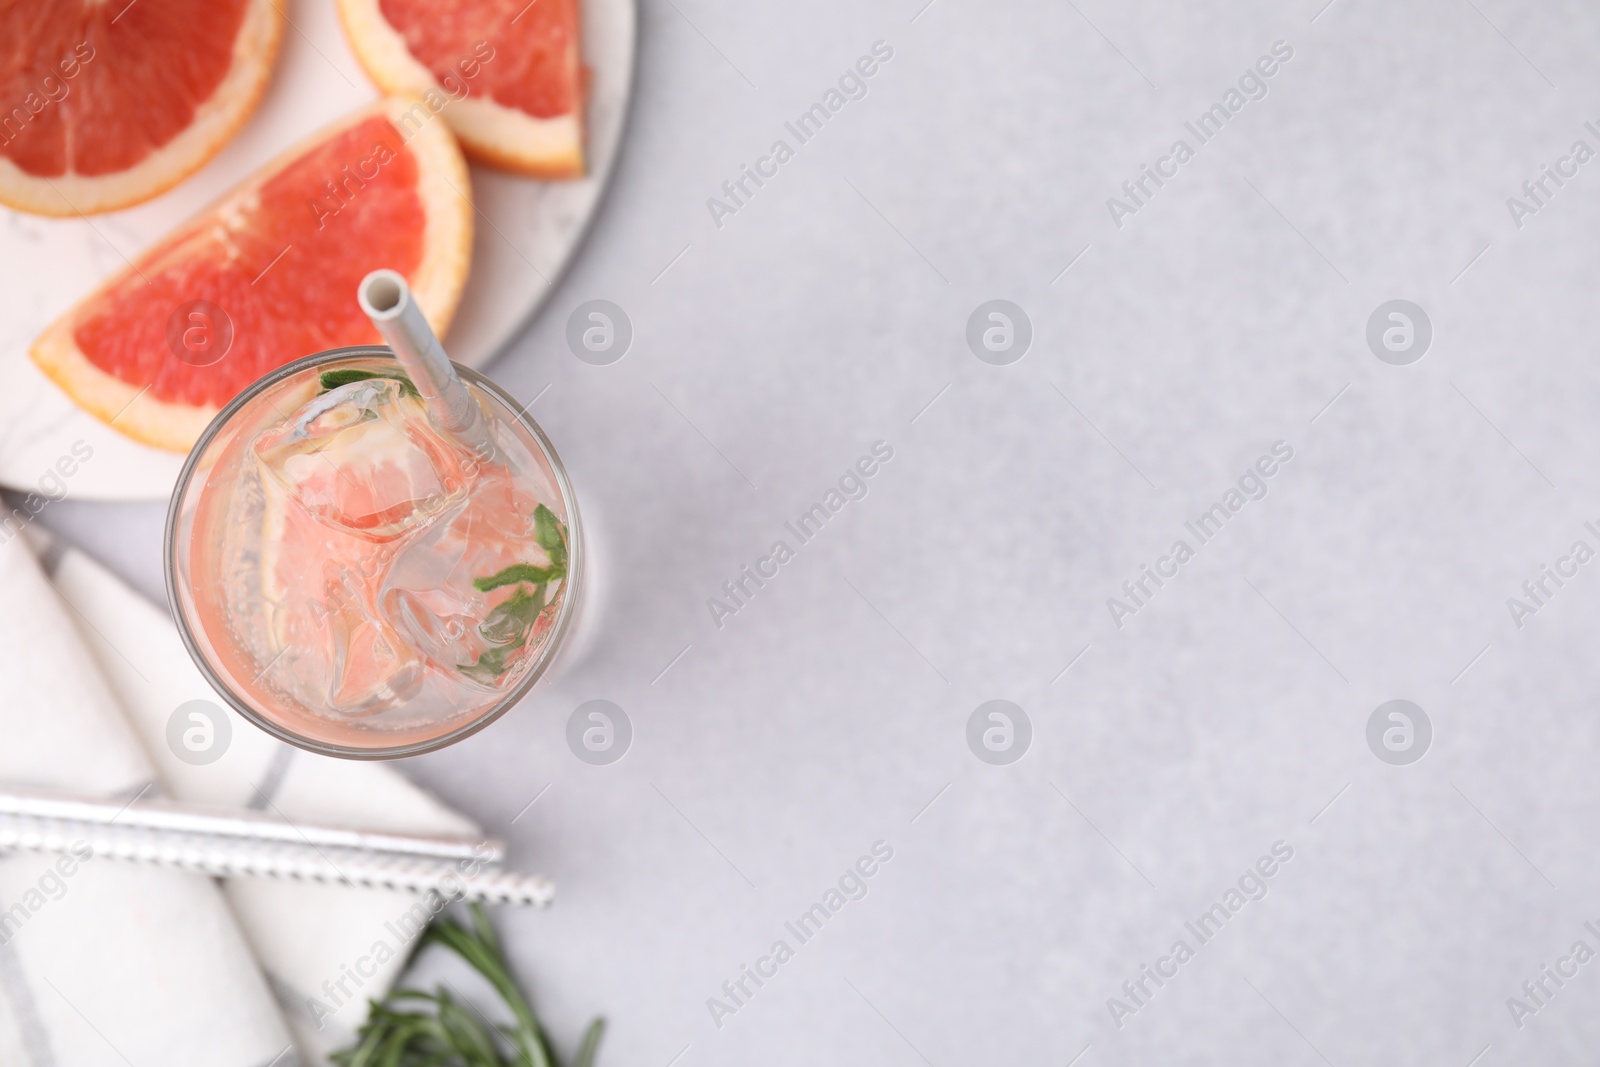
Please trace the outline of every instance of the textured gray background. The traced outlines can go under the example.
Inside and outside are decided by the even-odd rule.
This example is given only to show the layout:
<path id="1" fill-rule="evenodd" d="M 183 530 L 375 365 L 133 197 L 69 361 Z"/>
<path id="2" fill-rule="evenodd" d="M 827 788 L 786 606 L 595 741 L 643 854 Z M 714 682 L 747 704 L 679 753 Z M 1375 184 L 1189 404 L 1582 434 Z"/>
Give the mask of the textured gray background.
<path id="1" fill-rule="evenodd" d="M 1600 962 L 1591 962 L 1519 1031 L 1504 1002 L 1600 920 L 1594 684 L 1600 562 L 1588 566 L 1519 631 L 1504 602 L 1600 519 L 1596 362 L 1600 161 L 1592 162 L 1519 230 L 1505 201 L 1600 119 L 1600 12 L 1575 0 L 1153 2 L 782 4 L 644 0 L 638 99 L 615 187 L 587 246 L 547 310 L 492 369 L 550 431 L 576 481 L 604 579 L 591 653 L 492 729 L 406 769 L 512 842 L 518 865 L 556 876 L 563 896 L 554 911 L 502 914 L 519 965 L 564 1044 L 597 1009 L 612 1020 L 602 1060 L 610 1064 L 1001 1063 L 1591 1063 L 1600 1032 Z M 879 438 L 896 450 L 869 490 L 719 631 L 704 604 Z M 1104 203 L 1281 38 L 1295 58 L 1145 209 L 1115 228 Z M 1104 604 L 1280 438 L 1295 459 L 1121 631 Z M 704 204 L 880 38 L 895 58 L 721 230 Z M 895 858 L 736 1015 L 714 1026 L 706 1002 L 880 838 Z M 1119 1031 L 1105 1005 L 1280 838 L 1295 859 Z M 65 503 L 42 519 L 157 593 L 159 507 Z M 990 298 L 1014 300 L 1032 317 L 1033 349 L 1011 367 L 980 363 L 963 341 L 968 314 Z M 1406 768 L 1380 763 L 1364 741 L 1368 715 L 1397 696 L 1426 708 L 1436 733 L 1427 757 Z M 596 297 L 626 308 L 636 339 L 620 363 L 591 367 L 565 350 L 566 315 Z M 620 763 L 589 767 L 565 748 L 567 715 L 594 697 L 626 708 L 636 737 Z M 1026 708 L 1036 735 L 1020 763 L 989 767 L 965 747 L 967 716 L 995 697 Z M 1393 297 L 1425 307 L 1436 336 L 1420 363 L 1389 367 L 1366 348 L 1367 316 Z"/>

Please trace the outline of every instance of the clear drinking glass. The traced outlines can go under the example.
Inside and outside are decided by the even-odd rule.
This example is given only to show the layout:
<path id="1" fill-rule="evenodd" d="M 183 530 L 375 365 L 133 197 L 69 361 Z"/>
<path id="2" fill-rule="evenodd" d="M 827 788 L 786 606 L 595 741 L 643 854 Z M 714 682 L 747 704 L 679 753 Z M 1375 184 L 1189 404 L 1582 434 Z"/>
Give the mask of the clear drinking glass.
<path id="1" fill-rule="evenodd" d="M 322 352 L 285 365 L 252 385 L 220 412 L 190 453 L 172 498 L 165 533 L 166 590 L 189 653 L 220 695 L 249 720 L 283 740 L 326 755 L 362 759 L 395 758 L 440 748 L 490 724 L 530 691 L 571 640 L 587 566 L 576 498 L 556 453 L 540 428 L 499 387 L 466 367 L 455 367 L 482 411 L 494 443 L 495 459 L 488 463 L 430 426 L 417 391 L 386 347 L 351 347 Z"/>

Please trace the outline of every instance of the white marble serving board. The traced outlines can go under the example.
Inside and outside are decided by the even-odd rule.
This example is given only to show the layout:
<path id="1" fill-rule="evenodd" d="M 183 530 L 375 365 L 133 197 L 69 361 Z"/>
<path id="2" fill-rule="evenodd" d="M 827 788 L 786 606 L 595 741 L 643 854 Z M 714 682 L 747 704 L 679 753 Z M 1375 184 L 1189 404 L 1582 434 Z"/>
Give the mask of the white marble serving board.
<path id="1" fill-rule="evenodd" d="M 272 82 L 260 107 L 237 138 L 199 172 L 156 199 L 127 210 L 79 219 L 42 218 L 0 208 L 0 485 L 27 491 L 81 440 L 94 450 L 92 461 L 77 465 L 67 491 L 79 499 L 156 499 L 169 495 L 184 456 L 140 445 L 82 411 L 29 361 L 26 348 L 54 318 L 177 225 L 302 136 L 379 96 L 346 43 L 331 0 L 297 0 L 285 7 L 290 20 Z M 471 275 L 446 343 L 454 357 L 468 365 L 483 365 L 508 342 L 542 304 L 582 240 L 616 159 L 632 88 L 637 26 L 636 0 L 583 0 L 583 51 L 593 75 L 587 111 L 590 172 L 581 182 L 544 183 L 473 166 L 472 183 L 478 213 Z"/>

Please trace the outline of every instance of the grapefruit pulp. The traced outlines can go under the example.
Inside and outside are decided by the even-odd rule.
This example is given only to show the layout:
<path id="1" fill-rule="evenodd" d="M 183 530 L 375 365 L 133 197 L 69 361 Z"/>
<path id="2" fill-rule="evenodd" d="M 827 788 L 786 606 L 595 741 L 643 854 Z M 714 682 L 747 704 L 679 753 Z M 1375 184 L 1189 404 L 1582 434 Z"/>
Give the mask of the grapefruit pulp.
<path id="1" fill-rule="evenodd" d="M 430 324 L 442 335 L 456 307 L 468 268 L 473 225 L 467 170 L 454 140 L 442 122 L 414 123 L 410 99 L 388 98 L 341 120 L 285 153 L 176 230 L 52 324 L 29 349 L 34 362 L 83 408 L 137 441 L 185 452 L 222 406 L 256 379 L 286 362 L 320 350 L 381 340 L 356 303 L 357 284 L 368 271 L 386 266 L 402 273 Z"/>

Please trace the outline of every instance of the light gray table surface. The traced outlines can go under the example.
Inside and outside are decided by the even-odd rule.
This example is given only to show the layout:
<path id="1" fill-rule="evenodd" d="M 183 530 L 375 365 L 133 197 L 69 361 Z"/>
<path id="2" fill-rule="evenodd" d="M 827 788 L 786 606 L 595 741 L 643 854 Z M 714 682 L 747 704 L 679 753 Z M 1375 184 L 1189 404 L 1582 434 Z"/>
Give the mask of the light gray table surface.
<path id="1" fill-rule="evenodd" d="M 564 1048 L 596 1010 L 610 1018 L 603 1064 L 1151 1064 L 1589 1064 L 1600 1036 L 1600 962 L 1561 963 L 1577 940 L 1600 951 L 1599 776 L 1600 562 L 1529 601 L 1521 585 L 1600 536 L 1597 310 L 1600 161 L 1563 163 L 1578 139 L 1600 152 L 1600 9 L 1505 0 L 977 3 L 967 0 L 784 4 L 644 0 L 638 94 L 617 179 L 585 249 L 547 307 L 491 369 L 549 430 L 578 487 L 600 579 L 590 651 L 490 730 L 404 769 L 511 842 L 514 863 L 558 880 L 556 907 L 500 915 L 519 968 Z M 161 507 L 66 501 L 41 519 L 158 596 Z M 880 440 L 894 450 L 867 486 L 719 628 L 707 605 Z M 596 367 L 567 350 L 567 317 L 591 298 L 622 306 L 635 333 L 624 359 Z M 591 767 L 567 748 L 567 718 L 591 698 L 623 707 L 635 734 L 620 762 Z M 1015 302 L 1032 322 L 1032 346 L 1009 366 L 980 361 L 965 340 L 969 315 L 991 298 Z M 1415 701 L 1433 727 L 1425 757 L 1406 766 L 1379 760 L 1366 735 L 1375 708 L 1392 698 Z M 967 745 L 968 717 L 995 698 L 1024 709 L 1033 738 L 1016 763 L 990 766 Z M 1394 366 L 1368 347 L 1368 317 L 1394 298 L 1420 305 L 1433 330 L 1422 359 Z M 880 40 L 894 53 L 806 144 L 786 129 Z M 894 853 L 809 941 L 786 929 L 878 841 Z M 1277 441 L 1294 453 L 1210 541 L 1188 531 Z M 1281 40 L 1293 53 L 1207 142 L 1187 129 Z M 1106 604 L 1181 538 L 1195 554 L 1120 620 Z M 1183 139 L 1195 153 L 1119 221 L 1106 202 Z M 720 220 L 706 203 L 782 139 L 794 155 Z M 1293 855 L 1234 913 L 1227 893 L 1276 844 Z M 782 939 L 794 955 L 735 1002 L 722 990 Z M 1507 206 L 1547 165 L 1573 171 L 1531 214 Z M 1162 985 L 1122 991 L 1182 939 L 1194 951 Z M 1229 921 L 1204 942 L 1185 926 L 1220 901 Z M 1578 973 L 1527 999 L 1546 964 Z"/>

